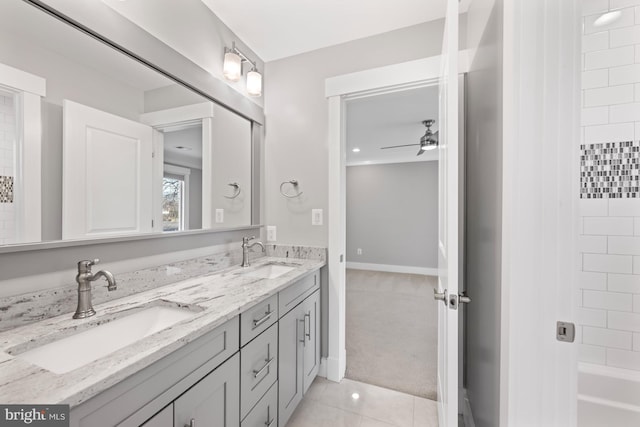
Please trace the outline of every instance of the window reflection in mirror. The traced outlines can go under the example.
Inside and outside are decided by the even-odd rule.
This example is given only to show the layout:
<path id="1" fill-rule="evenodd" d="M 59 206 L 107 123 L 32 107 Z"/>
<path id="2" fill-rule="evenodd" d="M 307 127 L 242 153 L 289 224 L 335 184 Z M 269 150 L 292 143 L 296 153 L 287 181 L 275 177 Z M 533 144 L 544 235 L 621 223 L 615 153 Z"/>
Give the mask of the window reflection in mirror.
<path id="1" fill-rule="evenodd" d="M 0 244 L 41 241 L 108 237 L 140 233 L 174 232 L 204 228 L 242 226 L 251 224 L 251 122 L 191 91 L 153 70 L 24 2 L 13 0 L 0 2 L 0 14 L 5 18 L 0 29 L 0 68 L 39 78 L 46 84 L 46 93 L 37 97 L 41 114 L 38 124 L 25 122 L 25 127 L 42 126 L 40 179 L 41 187 L 32 189 L 23 182 L 14 183 L 14 200 L 18 201 L 39 192 L 38 237 L 0 236 Z M 14 177 L 13 170 L 37 159 L 17 159 L 0 145 L 0 212 L 11 209 L 5 199 L 6 176 Z M 169 209 L 167 179 L 180 180 L 179 188 Z M 13 96 L 21 96 L 11 80 L 0 81 L 0 89 Z M 13 223 L 27 223 L 31 214 L 28 209 L 14 209 L 18 216 Z M 242 191 L 235 197 L 234 188 L 228 185 L 238 182 Z M 216 221 L 215 211 L 224 210 L 223 222 Z M 11 108 L 0 95 L 0 110 Z M 10 167 L 3 155 L 12 158 Z"/>

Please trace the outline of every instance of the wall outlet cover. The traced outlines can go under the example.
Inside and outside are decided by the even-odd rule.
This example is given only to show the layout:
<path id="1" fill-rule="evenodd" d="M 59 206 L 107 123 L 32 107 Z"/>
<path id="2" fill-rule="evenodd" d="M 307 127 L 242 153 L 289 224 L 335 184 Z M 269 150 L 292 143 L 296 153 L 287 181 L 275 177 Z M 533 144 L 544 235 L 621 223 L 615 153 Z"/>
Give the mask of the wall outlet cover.
<path id="1" fill-rule="evenodd" d="M 223 223 L 224 221 L 224 209 L 215 209 L 215 222 L 218 223 Z"/>
<path id="2" fill-rule="evenodd" d="M 277 239 L 276 234 L 276 230 L 277 230 L 276 226 L 267 226 L 267 241 L 270 242 L 275 242 Z"/>
<path id="3" fill-rule="evenodd" d="M 312 225 L 323 225 L 323 210 L 321 209 L 312 209 Z"/>
<path id="4" fill-rule="evenodd" d="M 357 248 L 357 255 L 362 255 L 362 248 Z"/>

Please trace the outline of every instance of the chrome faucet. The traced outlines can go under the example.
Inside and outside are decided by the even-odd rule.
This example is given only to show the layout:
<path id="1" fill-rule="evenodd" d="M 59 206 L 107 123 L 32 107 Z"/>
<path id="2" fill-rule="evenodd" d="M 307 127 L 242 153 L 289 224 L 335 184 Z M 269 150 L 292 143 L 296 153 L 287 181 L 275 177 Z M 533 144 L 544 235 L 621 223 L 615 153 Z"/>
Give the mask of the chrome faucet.
<path id="1" fill-rule="evenodd" d="M 98 271 L 95 274 L 91 272 L 91 267 L 94 265 L 99 263 L 99 259 L 95 259 L 93 260 L 83 260 L 78 262 L 78 273 L 75 280 L 78 282 L 78 303 L 76 311 L 72 318 L 77 319 L 86 318 L 96 314 L 96 313 L 92 306 L 91 297 L 91 282 L 103 276 L 108 282 L 107 290 L 112 291 L 117 289 L 116 281 L 112 273 L 105 270 Z"/>
<path id="2" fill-rule="evenodd" d="M 262 242 L 257 241 L 249 245 L 249 241 L 255 239 L 255 235 L 251 237 L 243 237 L 242 246 L 243 254 L 243 258 L 241 266 L 244 267 L 248 267 L 250 266 L 248 253 L 249 249 L 256 245 L 260 246 L 263 252 L 267 251 L 266 250 Z"/>

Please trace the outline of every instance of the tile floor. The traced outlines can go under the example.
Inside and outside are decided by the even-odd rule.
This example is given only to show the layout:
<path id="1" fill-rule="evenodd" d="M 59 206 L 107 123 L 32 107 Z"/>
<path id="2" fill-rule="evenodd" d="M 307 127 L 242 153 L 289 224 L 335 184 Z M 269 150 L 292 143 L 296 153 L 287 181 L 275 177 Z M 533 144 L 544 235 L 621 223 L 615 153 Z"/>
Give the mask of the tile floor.
<path id="1" fill-rule="evenodd" d="M 285 427 L 437 427 L 437 403 L 434 401 L 379 387 L 346 379 L 339 383 L 329 381 L 321 377 L 317 377 L 300 404 Z M 353 393 L 358 393 L 359 398 L 354 400 Z"/>

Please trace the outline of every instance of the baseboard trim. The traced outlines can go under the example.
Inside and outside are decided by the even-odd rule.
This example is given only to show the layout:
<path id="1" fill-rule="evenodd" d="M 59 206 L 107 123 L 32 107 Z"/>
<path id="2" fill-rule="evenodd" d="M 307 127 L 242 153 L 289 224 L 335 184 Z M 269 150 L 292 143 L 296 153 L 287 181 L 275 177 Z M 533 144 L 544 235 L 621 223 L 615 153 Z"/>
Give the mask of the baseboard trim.
<path id="1" fill-rule="evenodd" d="M 397 273 L 420 274 L 420 275 L 437 276 L 438 272 L 437 268 L 416 267 L 412 266 L 392 265 L 369 263 L 350 262 L 346 262 L 346 268 L 349 269 L 364 270 L 388 272 Z"/>
<path id="2" fill-rule="evenodd" d="M 325 357 L 321 357 L 320 365 L 319 368 L 318 373 L 317 375 L 324 378 L 327 378 L 327 358 Z"/>
<path id="3" fill-rule="evenodd" d="M 475 427 L 475 422 L 473 418 L 470 401 L 469 401 L 466 388 L 465 390 L 464 388 L 464 404 L 462 410 L 463 417 L 464 421 L 464 426 L 467 427 Z"/>
<path id="4" fill-rule="evenodd" d="M 326 372 L 326 378 L 331 381 L 340 382 L 344 377 L 344 370 L 342 369 L 343 361 L 336 359 L 338 358 L 326 357 L 326 364 L 327 367 Z"/>

